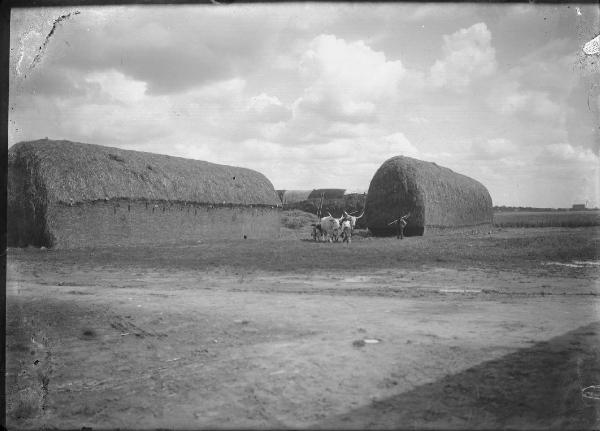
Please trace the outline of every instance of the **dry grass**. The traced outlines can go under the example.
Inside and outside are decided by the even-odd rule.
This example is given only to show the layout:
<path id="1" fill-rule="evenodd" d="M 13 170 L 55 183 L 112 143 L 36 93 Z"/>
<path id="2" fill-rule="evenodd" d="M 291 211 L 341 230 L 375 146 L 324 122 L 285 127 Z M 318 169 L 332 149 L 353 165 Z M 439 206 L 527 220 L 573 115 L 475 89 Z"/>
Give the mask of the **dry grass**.
<path id="1" fill-rule="evenodd" d="M 23 175 L 28 186 L 29 198 L 41 204 L 51 202 L 74 203 L 111 199 L 191 202 L 200 204 L 281 205 L 271 182 L 262 174 L 249 169 L 175 157 L 65 141 L 39 140 L 16 144 L 9 150 L 9 164 L 14 175 L 17 171 Z M 21 200 L 23 196 L 12 196 L 13 200 Z"/>
<path id="2" fill-rule="evenodd" d="M 35 249 L 10 249 L 11 256 L 16 256 L 23 265 L 62 265 L 79 270 L 90 266 L 115 265 L 126 270 L 136 267 L 150 268 L 154 271 L 183 269 L 197 271 L 213 271 L 220 267 L 234 267 L 242 271 L 263 270 L 277 272 L 306 273 L 323 270 L 332 272 L 369 269 L 406 268 L 429 266 L 459 268 L 480 267 L 490 271 L 497 269 L 531 273 L 555 272 L 568 277 L 584 272 L 597 274 L 598 268 L 594 265 L 581 268 L 546 265 L 547 262 L 595 261 L 600 260 L 600 237 L 596 228 L 551 228 L 529 229 L 525 235 L 518 229 L 495 230 L 491 235 L 486 233 L 474 234 L 456 233 L 432 236 L 414 237 L 405 239 L 364 237 L 357 231 L 349 248 L 335 243 L 313 242 L 308 229 L 282 229 L 282 238 L 269 240 L 214 240 L 187 247 L 183 253 L 181 245 L 160 245 L 153 247 L 117 247 L 82 250 L 54 250 L 42 252 Z"/>
<path id="3" fill-rule="evenodd" d="M 405 232 L 409 234 L 421 234 L 429 227 L 434 228 L 461 227 L 492 223 L 492 201 L 488 191 L 482 184 L 473 179 L 432 163 L 401 156 L 387 159 L 374 175 L 369 188 L 366 206 L 366 222 L 374 235 L 394 235 L 396 227 L 387 225 L 406 213 L 411 213 Z"/>
<path id="4" fill-rule="evenodd" d="M 291 229 L 300 229 L 308 226 L 319 221 L 316 215 L 304 211 L 298 210 L 291 210 L 282 212 L 281 219 L 282 226 Z"/>
<path id="5" fill-rule="evenodd" d="M 571 227 L 600 226 L 600 211 L 558 211 L 554 212 L 498 212 L 494 214 L 494 225 L 498 227 Z"/>

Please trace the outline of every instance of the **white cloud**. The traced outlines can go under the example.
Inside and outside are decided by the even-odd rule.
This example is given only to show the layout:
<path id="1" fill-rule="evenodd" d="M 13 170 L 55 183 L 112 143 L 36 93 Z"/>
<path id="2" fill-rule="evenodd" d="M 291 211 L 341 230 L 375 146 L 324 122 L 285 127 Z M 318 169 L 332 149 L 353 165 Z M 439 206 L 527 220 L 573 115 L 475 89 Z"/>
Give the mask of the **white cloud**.
<path id="1" fill-rule="evenodd" d="M 411 157 L 418 157 L 421 155 L 419 150 L 411 144 L 404 134 L 400 132 L 397 132 L 383 137 L 381 140 L 383 144 L 379 152 L 382 155 L 387 153 L 390 157 L 400 155 Z"/>
<path id="2" fill-rule="evenodd" d="M 250 98 L 246 106 L 246 111 L 250 119 L 261 122 L 272 123 L 276 123 L 290 118 L 291 114 L 290 109 L 284 106 L 280 100 L 276 97 L 261 93 L 260 95 Z"/>
<path id="3" fill-rule="evenodd" d="M 491 46 L 491 34 L 484 22 L 475 24 L 468 28 L 459 30 L 451 35 L 444 35 L 443 58 L 435 62 L 430 71 L 431 84 L 435 87 L 446 87 L 460 91 L 465 89 L 474 80 L 492 75 L 496 69 L 495 49 Z"/>
<path id="4" fill-rule="evenodd" d="M 517 155 L 522 158 L 519 153 L 523 150 L 509 139 L 505 138 L 493 138 L 473 143 L 470 150 L 470 157 L 476 160 L 491 160 L 504 159 L 510 156 Z"/>
<path id="5" fill-rule="evenodd" d="M 546 151 L 542 158 L 551 159 L 559 163 L 564 162 L 573 162 L 587 165 L 600 166 L 600 157 L 588 148 L 576 147 L 568 143 L 559 143 L 555 144 L 551 144 L 546 147 Z"/>
<path id="6" fill-rule="evenodd" d="M 420 126 L 423 126 L 429 123 L 429 121 L 426 117 L 420 116 L 409 116 L 408 119 L 409 122 Z"/>
<path id="7" fill-rule="evenodd" d="M 488 105 L 497 112 L 504 115 L 524 114 L 542 119 L 558 120 L 563 112 L 561 106 L 552 100 L 548 92 L 522 89 L 517 79 L 510 79 L 512 80 L 498 81 L 495 83 L 494 87 L 487 98 Z"/>
<path id="8" fill-rule="evenodd" d="M 402 155 L 413 157 L 421 157 L 420 151 L 400 132 L 364 137 L 335 138 L 323 143 L 311 143 L 300 146 L 288 146 L 283 143 L 256 138 L 247 139 L 237 144 L 232 144 L 226 154 L 227 160 L 220 161 L 234 164 L 241 164 L 258 170 L 274 180 L 276 188 L 306 188 L 335 187 L 366 190 L 374 173 L 384 161 L 393 156 Z"/>
<path id="9" fill-rule="evenodd" d="M 303 111 L 326 116 L 333 119 L 351 121 L 365 121 L 373 117 L 380 104 L 396 96 L 398 83 L 407 72 L 400 61 L 388 61 L 384 53 L 374 51 L 362 41 L 348 42 L 333 35 L 320 35 L 312 40 L 301 61 L 300 70 L 308 84 L 303 94 L 295 103 L 296 110 Z"/>
<path id="10" fill-rule="evenodd" d="M 399 18 L 411 22 L 428 22 L 447 19 L 448 15 L 457 18 L 468 16 L 473 14 L 472 8 L 465 4 L 448 4 L 430 3 L 418 4 L 405 3 L 403 13 Z"/>
<path id="11" fill-rule="evenodd" d="M 88 75 L 84 80 L 89 83 L 96 83 L 101 86 L 101 90 L 109 95 L 115 100 L 123 102 L 138 102 L 144 97 L 146 90 L 146 83 L 128 78 L 121 73 L 114 70 L 103 72 L 94 72 Z"/>

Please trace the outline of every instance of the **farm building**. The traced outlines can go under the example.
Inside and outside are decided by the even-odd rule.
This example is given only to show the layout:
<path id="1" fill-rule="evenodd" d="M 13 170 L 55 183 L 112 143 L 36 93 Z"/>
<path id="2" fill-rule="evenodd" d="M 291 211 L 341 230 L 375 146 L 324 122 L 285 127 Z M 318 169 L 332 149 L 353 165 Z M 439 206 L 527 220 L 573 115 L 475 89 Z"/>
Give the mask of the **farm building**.
<path id="1" fill-rule="evenodd" d="M 277 192 L 279 196 L 282 203 L 285 204 L 289 204 L 303 201 L 308 199 L 308 197 L 313 190 L 278 190 Z"/>
<path id="2" fill-rule="evenodd" d="M 396 234 L 396 226 L 390 223 L 405 214 L 411 213 L 405 231 L 406 235 L 418 235 L 442 229 L 461 228 L 482 225 L 491 225 L 493 218 L 492 201 L 488 191 L 482 184 L 473 179 L 432 163 L 402 156 L 398 156 L 385 161 L 372 178 L 366 199 L 366 224 L 373 234 L 379 236 L 392 235 Z"/>
<path id="3" fill-rule="evenodd" d="M 45 140 L 18 143 L 9 149 L 8 176 L 8 221 L 7 238 L 9 246 L 41 245 L 59 248 L 194 242 L 205 239 L 226 239 L 272 237 L 279 232 L 280 203 L 272 184 L 265 176 L 253 170 L 175 157 L 65 141 Z"/>

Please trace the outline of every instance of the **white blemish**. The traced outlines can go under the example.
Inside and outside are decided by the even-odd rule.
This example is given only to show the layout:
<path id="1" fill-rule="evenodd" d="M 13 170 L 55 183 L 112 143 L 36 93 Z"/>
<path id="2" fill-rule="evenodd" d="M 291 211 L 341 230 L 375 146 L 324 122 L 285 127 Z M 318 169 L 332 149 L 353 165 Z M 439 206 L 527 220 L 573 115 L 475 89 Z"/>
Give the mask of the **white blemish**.
<path id="1" fill-rule="evenodd" d="M 582 15 L 581 11 L 579 7 L 576 7 L 576 12 L 578 16 L 581 16 Z"/>
<path id="2" fill-rule="evenodd" d="M 561 266 L 579 268 L 584 266 L 582 265 L 569 263 L 553 262 L 545 262 L 547 263 L 543 263 L 543 265 L 550 265 Z"/>
<path id="3" fill-rule="evenodd" d="M 580 261 L 574 260 L 573 263 L 578 265 L 587 266 L 600 266 L 600 261 Z"/>
<path id="4" fill-rule="evenodd" d="M 372 281 L 372 279 L 371 277 L 363 276 L 355 276 L 351 277 L 347 277 L 342 280 L 343 282 L 350 283 L 362 283 Z"/>
<path id="5" fill-rule="evenodd" d="M 567 267 L 580 268 L 592 266 L 600 266 L 600 261 L 581 261 L 575 260 L 570 263 L 556 262 L 545 262 L 541 264 L 544 265 L 548 265 L 563 266 Z"/>
<path id="6" fill-rule="evenodd" d="M 589 399 L 600 400 L 600 385 L 592 385 L 582 389 L 582 396 Z"/>
<path id="7" fill-rule="evenodd" d="M 21 65 L 25 57 L 27 50 L 25 44 L 30 39 L 40 39 L 44 36 L 39 32 L 34 30 L 30 30 L 21 37 L 20 41 L 19 58 L 15 67 L 17 75 L 21 76 Z M 29 43 L 28 46 L 32 46 L 36 43 Z M 30 55 L 33 57 L 33 54 Z"/>
<path id="8" fill-rule="evenodd" d="M 593 39 L 586 43 L 583 48 L 583 52 L 588 55 L 600 54 L 600 34 Z"/>

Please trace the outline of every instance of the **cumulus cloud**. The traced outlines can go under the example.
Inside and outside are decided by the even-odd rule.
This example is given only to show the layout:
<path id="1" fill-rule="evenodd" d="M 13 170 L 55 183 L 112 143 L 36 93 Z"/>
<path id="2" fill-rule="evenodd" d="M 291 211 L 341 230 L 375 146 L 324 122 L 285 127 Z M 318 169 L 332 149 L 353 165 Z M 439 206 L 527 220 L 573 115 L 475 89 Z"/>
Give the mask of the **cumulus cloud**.
<path id="1" fill-rule="evenodd" d="M 496 69 L 495 49 L 491 46 L 491 33 L 484 22 L 475 24 L 468 28 L 464 28 L 450 35 L 444 35 L 443 58 L 435 62 L 430 71 L 431 84 L 435 87 L 446 87 L 460 91 L 465 89 L 473 80 L 492 75 Z"/>
<path id="2" fill-rule="evenodd" d="M 114 100 L 122 102 L 135 103 L 141 101 L 145 95 L 147 84 L 144 82 L 129 79 L 121 73 L 113 70 L 109 71 L 103 72 L 94 72 L 85 76 L 85 81 L 89 83 L 96 83 L 100 85 L 102 91 L 106 93 Z"/>
<path id="3" fill-rule="evenodd" d="M 289 108 L 283 105 L 281 101 L 276 97 L 261 93 L 260 95 L 252 97 L 248 102 L 246 108 L 250 119 L 253 119 L 257 121 L 269 123 L 274 123 L 286 120 L 291 117 L 291 112 Z"/>
<path id="4" fill-rule="evenodd" d="M 180 92 L 192 87 L 231 78 L 253 69 L 257 60 L 264 58 L 272 41 L 269 35 L 284 24 L 275 19 L 262 19 L 255 13 L 252 19 L 247 18 L 252 14 L 224 14 L 213 7 L 191 7 L 159 8 L 150 6 L 125 8 L 111 7 L 96 9 L 82 8 L 82 13 L 54 34 L 40 65 L 47 69 L 58 66 L 85 71 L 94 70 L 98 71 L 115 70 L 136 80 L 146 82 L 148 92 L 154 94 L 166 94 Z M 236 32 L 222 30 L 236 28 Z M 241 39 L 238 32 L 245 35 Z"/>
<path id="5" fill-rule="evenodd" d="M 333 35 L 320 35 L 312 40 L 301 61 L 300 70 L 308 84 L 303 95 L 295 102 L 295 109 L 320 115 L 336 120 L 353 122 L 358 121 L 368 121 L 374 119 L 377 110 L 381 103 L 396 95 L 398 83 L 407 72 L 400 61 L 388 61 L 384 53 L 374 51 L 362 41 L 348 42 Z"/>
<path id="6" fill-rule="evenodd" d="M 372 136 L 367 139 L 358 137 L 333 139 L 324 143 L 316 143 L 291 147 L 281 143 L 255 138 L 245 140 L 234 147 L 235 151 L 229 154 L 231 163 L 244 163 L 252 168 L 261 170 L 269 177 L 278 179 L 275 185 L 278 188 L 304 188 L 335 187 L 350 188 L 363 190 L 367 188 L 372 177 L 382 162 L 393 156 L 402 155 L 419 158 L 422 154 L 409 141 L 402 132 Z M 255 157 L 257 153 L 263 156 L 259 159 Z"/>
<path id="7" fill-rule="evenodd" d="M 571 162 L 595 166 L 600 166 L 600 157 L 590 149 L 571 145 L 568 143 L 555 143 L 547 146 L 544 153 L 540 156 L 542 160 L 551 160 L 558 163 Z"/>
<path id="8" fill-rule="evenodd" d="M 477 160 L 495 160 L 507 158 L 507 157 L 519 154 L 523 150 L 509 139 L 505 138 L 492 138 L 484 141 L 479 141 L 472 143 L 470 150 L 470 158 Z"/>
<path id="9" fill-rule="evenodd" d="M 519 81 L 514 79 L 496 82 L 487 99 L 488 105 L 497 112 L 504 115 L 523 114 L 543 119 L 552 119 L 557 120 L 563 111 L 560 105 L 551 99 L 550 93 L 543 91 L 531 90 L 521 88 Z"/>

